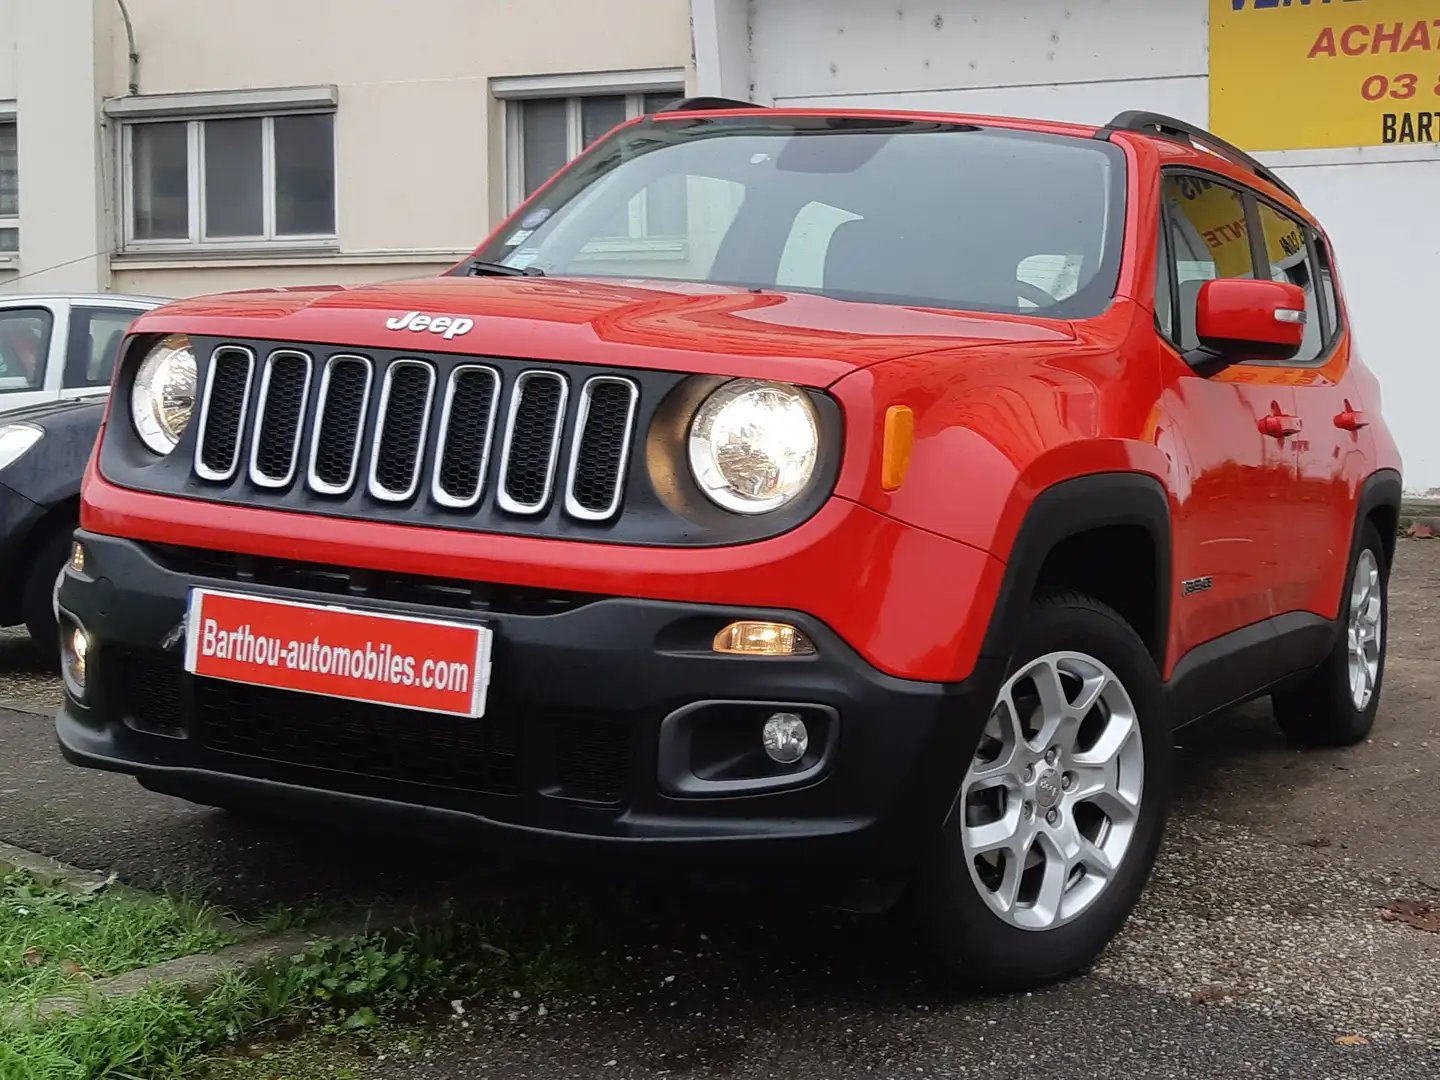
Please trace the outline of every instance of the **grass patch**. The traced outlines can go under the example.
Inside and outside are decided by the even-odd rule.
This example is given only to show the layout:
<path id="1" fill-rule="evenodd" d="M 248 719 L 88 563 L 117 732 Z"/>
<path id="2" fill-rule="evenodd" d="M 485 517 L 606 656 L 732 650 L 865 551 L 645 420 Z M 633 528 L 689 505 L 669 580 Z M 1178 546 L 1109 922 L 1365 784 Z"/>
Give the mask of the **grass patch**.
<path id="1" fill-rule="evenodd" d="M 0 1080 L 169 1080 L 204 1075 L 216 1059 L 258 1042 L 280 1042 L 301 1034 L 366 1038 L 400 1022 L 424 1019 L 457 999 L 511 1001 L 519 995 L 561 1006 L 614 985 L 617 941 L 643 939 L 642 920 L 631 906 L 558 900 L 547 903 L 499 904 L 480 915 L 449 914 L 423 926 L 316 940 L 304 953 L 264 974 L 230 978 L 202 1001 L 190 1002 L 179 991 L 158 989 L 124 1000 L 101 1001 L 80 1016 L 61 1016 L 30 1030 L 0 1033 Z M 31 918 L 42 899 L 56 924 L 86 912 L 91 944 L 59 934 L 42 939 L 76 964 L 113 973 L 221 943 L 205 926 L 204 909 L 158 900 L 154 912 L 129 902 L 129 923 L 100 912 L 112 900 L 39 895 L 17 882 L 29 915 L 0 914 L 0 927 Z M 25 951 L 38 936 L 5 936 L 5 959 L 20 958 L 9 986 L 65 986 L 65 969 L 40 976 L 41 965 L 25 968 Z M 278 912 L 264 922 L 279 929 L 306 921 Z"/>
<path id="2" fill-rule="evenodd" d="M 51 996 L 83 994 L 90 983 L 181 956 L 218 949 L 232 940 L 219 926 L 216 910 L 180 899 L 154 898 L 91 889 L 69 889 L 44 885 L 23 871 L 0 872 L 0 1022 Z M 84 1017 L 59 1019 L 36 1031 L 0 1031 L 0 1080 L 91 1078 L 165 1074 L 159 1071 L 136 1072 L 132 1066 L 163 1066 L 167 1057 L 211 1040 L 210 1019 L 185 1004 L 177 994 L 154 993 L 121 1003 L 98 999 Z M 226 994 L 218 994 L 211 1008 L 225 1012 Z"/>
<path id="3" fill-rule="evenodd" d="M 0 1006 L 77 988 L 84 983 L 141 968 L 179 956 L 215 950 L 231 940 L 217 925 L 217 912 L 207 906 L 181 900 L 112 894 L 101 889 L 85 891 L 43 886 L 28 874 L 16 871 L 0 875 Z"/>

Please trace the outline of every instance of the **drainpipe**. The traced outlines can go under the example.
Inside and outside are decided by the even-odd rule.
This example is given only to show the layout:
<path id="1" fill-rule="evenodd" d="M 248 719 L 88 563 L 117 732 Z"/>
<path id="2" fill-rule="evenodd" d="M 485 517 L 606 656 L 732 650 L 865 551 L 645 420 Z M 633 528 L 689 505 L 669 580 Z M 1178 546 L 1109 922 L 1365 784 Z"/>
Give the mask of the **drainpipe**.
<path id="1" fill-rule="evenodd" d="M 127 38 L 129 69 L 128 94 L 136 96 L 139 92 L 139 56 L 136 46 L 132 22 L 126 5 L 125 0 L 116 0 L 123 18 Z"/>

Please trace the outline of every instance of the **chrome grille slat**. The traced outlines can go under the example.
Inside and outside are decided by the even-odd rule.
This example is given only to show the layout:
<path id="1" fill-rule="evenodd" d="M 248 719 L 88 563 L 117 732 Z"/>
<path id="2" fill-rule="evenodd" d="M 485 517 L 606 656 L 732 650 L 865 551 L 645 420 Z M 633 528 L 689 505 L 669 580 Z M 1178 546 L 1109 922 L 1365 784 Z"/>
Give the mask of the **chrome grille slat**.
<path id="1" fill-rule="evenodd" d="M 419 484 L 437 373 L 432 365 L 419 359 L 394 360 L 387 368 L 380 396 L 369 473 L 369 492 L 372 497 L 385 502 L 404 502 L 413 497 Z M 404 486 L 394 483 L 403 479 Z"/>
<path id="2" fill-rule="evenodd" d="M 251 442 L 249 477 L 252 483 L 264 488 L 277 489 L 288 486 L 295 476 L 303 434 L 311 379 L 312 361 L 308 354 L 298 350 L 277 349 L 268 356 L 264 365 L 256 408 L 257 420 Z"/>
<path id="3" fill-rule="evenodd" d="M 310 488 L 320 494 L 334 496 L 347 494 L 354 483 L 361 451 L 361 441 L 373 378 L 373 365 L 367 357 L 337 353 L 329 358 L 324 366 L 317 400 L 306 482 Z M 357 373 L 360 379 L 358 388 L 353 384 Z"/>
<path id="4" fill-rule="evenodd" d="M 209 361 L 198 421 L 193 468 L 197 476 L 209 482 L 228 482 L 236 473 L 240 460 L 255 362 L 254 352 L 241 346 L 226 345 L 215 348 Z M 221 380 L 222 395 L 217 406 L 212 404 L 217 377 Z M 236 371 L 232 365 L 235 360 L 243 361 L 243 376 L 235 383 Z"/>
<path id="5" fill-rule="evenodd" d="M 624 483 L 639 396 L 638 386 L 630 379 L 617 376 L 602 375 L 589 378 L 582 387 L 567 473 L 565 504 L 567 513 L 581 520 L 604 521 L 614 516 L 623 500 Z"/>
<path id="6" fill-rule="evenodd" d="M 512 390 L 499 475 L 497 502 L 501 509 L 512 514 L 537 515 L 547 507 L 552 491 L 568 395 L 568 381 L 554 371 L 531 369 L 519 374 Z"/>
<path id="7" fill-rule="evenodd" d="M 442 408 L 430 497 L 438 504 L 450 509 L 467 509 L 476 505 L 484 492 L 490 458 L 501 384 L 499 372 L 486 365 L 461 363 L 450 372 Z"/>
<path id="8" fill-rule="evenodd" d="M 300 486 L 317 505 L 323 497 L 334 512 L 357 517 L 384 506 L 388 516 L 436 515 L 436 524 L 491 521 L 504 532 L 497 517 L 568 520 L 599 525 L 617 518 L 627 501 L 627 475 L 641 430 L 641 389 L 647 376 L 505 360 L 387 352 L 379 358 L 354 352 L 317 352 L 302 343 L 217 343 L 207 365 L 199 401 L 192 469 L 198 480 L 230 487 L 225 499 L 244 501 L 244 491 L 278 493 Z"/>

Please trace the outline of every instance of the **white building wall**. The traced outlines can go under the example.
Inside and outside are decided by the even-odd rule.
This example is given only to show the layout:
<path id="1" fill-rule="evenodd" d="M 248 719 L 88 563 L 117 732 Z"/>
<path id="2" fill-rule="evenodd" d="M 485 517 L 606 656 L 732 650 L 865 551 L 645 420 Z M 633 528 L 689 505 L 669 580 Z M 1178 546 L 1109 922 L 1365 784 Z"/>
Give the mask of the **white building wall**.
<path id="1" fill-rule="evenodd" d="M 1099 124 L 1125 109 L 1146 109 L 1209 125 L 1208 4 L 1203 0 L 931 0 L 923 5 L 904 0 L 886 4 L 853 0 L 704 0 L 726 20 L 744 13 L 747 31 L 713 34 L 730 48 L 711 69 L 699 44 L 709 29 L 696 25 L 698 83 L 767 104 L 943 110 L 1016 115 Z M 1384 392 L 1384 411 L 1405 456 L 1407 488 L 1422 490 L 1440 485 L 1440 441 L 1433 436 L 1440 380 L 1430 326 L 1440 255 L 1440 218 L 1427 212 L 1440 185 L 1440 144 L 1268 153 L 1264 147 L 1245 147 L 1279 171 L 1323 222 L 1332 237 L 1364 360 L 1378 373 Z M 734 49 L 745 41 L 743 74 L 738 72 Z"/>

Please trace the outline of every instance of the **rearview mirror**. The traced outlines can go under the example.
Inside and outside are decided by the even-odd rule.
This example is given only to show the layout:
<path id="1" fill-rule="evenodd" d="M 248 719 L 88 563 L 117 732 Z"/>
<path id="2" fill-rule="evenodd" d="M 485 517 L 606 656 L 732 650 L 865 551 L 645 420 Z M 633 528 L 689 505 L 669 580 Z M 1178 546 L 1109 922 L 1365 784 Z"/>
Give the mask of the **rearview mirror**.
<path id="1" fill-rule="evenodd" d="M 1298 353 L 1303 343 L 1307 316 L 1305 290 L 1291 283 L 1243 279 L 1218 279 L 1205 282 L 1198 295 L 1195 326 L 1200 347 L 1185 358 L 1200 374 L 1210 374 L 1236 363 L 1252 360 L 1289 360 Z"/>

